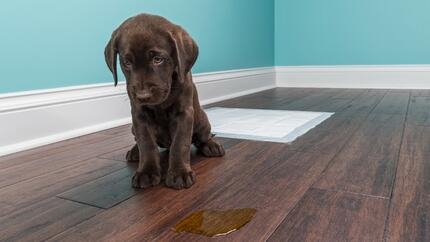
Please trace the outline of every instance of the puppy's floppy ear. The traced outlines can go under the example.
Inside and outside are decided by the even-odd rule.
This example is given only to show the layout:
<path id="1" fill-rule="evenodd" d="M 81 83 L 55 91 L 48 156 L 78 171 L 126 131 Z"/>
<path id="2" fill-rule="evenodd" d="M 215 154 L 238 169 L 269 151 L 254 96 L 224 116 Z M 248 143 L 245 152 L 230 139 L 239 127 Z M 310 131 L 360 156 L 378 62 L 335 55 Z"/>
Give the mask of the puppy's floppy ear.
<path id="1" fill-rule="evenodd" d="M 113 75 L 113 76 L 115 84 L 116 87 L 118 82 L 117 69 L 117 57 L 118 53 L 117 44 L 117 31 L 116 31 L 112 34 L 111 38 L 105 48 L 104 55 L 105 53 L 105 59 L 106 63 Z"/>
<path id="2" fill-rule="evenodd" d="M 177 64 L 177 73 L 180 83 L 185 82 L 187 75 L 190 71 L 197 59 L 199 51 L 197 45 L 193 39 L 189 35 L 186 31 L 181 28 L 177 28 L 174 32 L 169 32 L 174 48 L 173 54 Z"/>

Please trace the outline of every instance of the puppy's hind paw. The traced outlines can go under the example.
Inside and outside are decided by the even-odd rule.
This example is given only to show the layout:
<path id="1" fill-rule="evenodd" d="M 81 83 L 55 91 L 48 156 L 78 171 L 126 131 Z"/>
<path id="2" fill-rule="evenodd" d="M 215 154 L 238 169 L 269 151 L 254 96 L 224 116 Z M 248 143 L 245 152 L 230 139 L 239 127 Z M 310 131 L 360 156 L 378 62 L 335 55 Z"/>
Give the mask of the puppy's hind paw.
<path id="1" fill-rule="evenodd" d="M 132 187 L 135 188 L 147 188 L 153 186 L 155 186 L 159 184 L 161 180 L 161 176 L 157 174 L 152 174 L 141 172 L 136 172 L 133 177 L 132 180 Z"/>
<path id="2" fill-rule="evenodd" d="M 137 144 L 135 144 L 126 154 L 126 161 L 129 162 L 138 162 L 139 160 L 139 150 Z"/>
<path id="3" fill-rule="evenodd" d="M 221 157 L 225 155 L 225 151 L 223 146 L 212 139 L 207 142 L 200 147 L 200 150 L 204 156 L 209 157 Z"/>

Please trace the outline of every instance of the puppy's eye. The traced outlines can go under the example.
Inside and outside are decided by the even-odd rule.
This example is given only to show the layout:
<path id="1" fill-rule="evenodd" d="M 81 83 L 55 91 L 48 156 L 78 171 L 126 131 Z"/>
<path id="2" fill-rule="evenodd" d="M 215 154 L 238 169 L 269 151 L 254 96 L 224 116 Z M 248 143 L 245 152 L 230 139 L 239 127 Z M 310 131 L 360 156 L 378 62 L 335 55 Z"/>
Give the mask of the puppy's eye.
<path id="1" fill-rule="evenodd" d="M 152 60 L 153 60 L 153 64 L 155 65 L 159 65 L 163 63 L 164 62 L 164 58 L 160 56 L 154 56 Z"/>
<path id="2" fill-rule="evenodd" d="M 131 67 L 132 64 L 129 60 L 125 59 L 123 61 L 123 65 L 127 67 Z"/>

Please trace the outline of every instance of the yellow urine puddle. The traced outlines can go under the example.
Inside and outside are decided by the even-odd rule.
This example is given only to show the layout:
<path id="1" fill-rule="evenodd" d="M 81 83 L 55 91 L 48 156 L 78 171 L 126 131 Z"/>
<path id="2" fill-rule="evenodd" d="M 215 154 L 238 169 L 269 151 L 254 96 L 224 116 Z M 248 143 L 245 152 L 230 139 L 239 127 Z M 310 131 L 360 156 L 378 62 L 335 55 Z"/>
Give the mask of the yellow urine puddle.
<path id="1" fill-rule="evenodd" d="M 245 208 L 241 209 L 233 209 L 221 211 L 219 210 L 203 210 L 195 212 L 191 214 L 184 219 L 179 222 L 173 229 L 174 231 L 179 232 L 185 232 L 203 235 L 205 236 L 212 237 L 226 235 L 237 230 L 238 230 L 251 221 L 257 210 L 252 208 Z"/>

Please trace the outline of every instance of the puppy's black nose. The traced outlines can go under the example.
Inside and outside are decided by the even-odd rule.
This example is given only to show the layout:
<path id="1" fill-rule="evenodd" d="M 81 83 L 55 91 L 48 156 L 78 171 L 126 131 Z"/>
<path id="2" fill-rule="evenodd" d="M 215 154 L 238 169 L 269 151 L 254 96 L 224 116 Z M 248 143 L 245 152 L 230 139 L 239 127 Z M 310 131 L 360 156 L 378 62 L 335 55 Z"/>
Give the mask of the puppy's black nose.
<path id="1" fill-rule="evenodd" d="M 152 96 L 152 94 L 148 91 L 141 91 L 137 93 L 136 94 L 136 98 L 140 101 L 145 102 L 150 100 Z"/>

